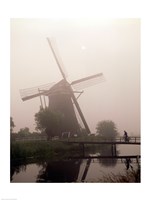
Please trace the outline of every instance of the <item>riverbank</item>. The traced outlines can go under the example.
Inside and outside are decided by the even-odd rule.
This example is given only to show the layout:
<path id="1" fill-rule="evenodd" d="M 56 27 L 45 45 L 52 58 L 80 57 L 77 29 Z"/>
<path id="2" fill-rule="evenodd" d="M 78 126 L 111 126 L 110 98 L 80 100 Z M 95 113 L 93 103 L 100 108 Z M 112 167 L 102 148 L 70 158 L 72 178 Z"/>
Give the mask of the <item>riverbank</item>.
<path id="1" fill-rule="evenodd" d="M 11 143 L 11 160 L 21 159 L 34 158 L 51 158 L 51 159 L 55 157 L 55 158 L 59 156 L 60 157 L 67 156 L 68 153 L 76 153 L 80 152 L 80 148 L 79 145 L 71 145 L 63 144 L 62 142 L 58 141 L 16 141 Z"/>

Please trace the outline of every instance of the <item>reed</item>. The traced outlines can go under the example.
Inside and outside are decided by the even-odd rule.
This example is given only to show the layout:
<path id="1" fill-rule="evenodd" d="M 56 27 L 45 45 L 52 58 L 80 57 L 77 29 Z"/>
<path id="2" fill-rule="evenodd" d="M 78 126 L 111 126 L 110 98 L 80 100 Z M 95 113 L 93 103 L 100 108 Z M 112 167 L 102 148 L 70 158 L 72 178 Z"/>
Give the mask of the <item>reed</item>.
<path id="1" fill-rule="evenodd" d="M 137 169 L 126 171 L 127 172 L 120 174 L 122 173 L 117 174 L 117 175 L 112 173 L 102 176 L 104 177 L 100 180 L 98 181 L 100 182 L 115 183 L 140 183 L 141 179 L 140 174 L 140 167 L 137 168 Z"/>

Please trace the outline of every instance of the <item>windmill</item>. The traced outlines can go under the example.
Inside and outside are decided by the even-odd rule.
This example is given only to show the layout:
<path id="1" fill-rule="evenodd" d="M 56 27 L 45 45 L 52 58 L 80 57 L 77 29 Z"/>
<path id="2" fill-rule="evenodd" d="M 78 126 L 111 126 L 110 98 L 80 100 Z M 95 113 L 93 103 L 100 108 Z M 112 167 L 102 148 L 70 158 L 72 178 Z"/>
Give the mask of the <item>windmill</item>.
<path id="1" fill-rule="evenodd" d="M 68 82 L 65 74 L 62 67 L 62 63 L 58 53 L 56 50 L 54 43 L 47 38 L 47 40 L 52 52 L 59 69 L 62 76 L 62 80 L 55 84 L 54 83 L 36 87 L 35 88 L 31 88 L 20 90 L 22 100 L 24 101 L 29 100 L 36 97 L 40 97 L 41 104 L 43 107 L 42 100 L 42 95 L 44 98 L 44 103 L 45 101 L 45 96 L 47 96 L 49 100 L 49 107 L 51 111 L 63 113 L 62 114 L 64 118 L 63 125 L 61 132 L 70 132 L 72 134 L 70 135 L 78 134 L 80 133 L 80 129 L 76 114 L 75 113 L 75 109 L 76 109 L 81 120 L 85 128 L 87 134 L 89 134 L 90 130 L 77 100 L 79 96 L 84 92 L 82 91 L 74 91 L 72 87 L 79 86 L 81 82 L 82 83 L 87 86 L 87 83 L 92 80 L 92 86 L 95 81 L 98 82 L 102 82 L 104 79 L 103 74 L 101 73 L 90 76 L 77 80 L 74 81 L 70 83 Z M 75 96 L 75 93 L 79 93 L 78 97 Z"/>

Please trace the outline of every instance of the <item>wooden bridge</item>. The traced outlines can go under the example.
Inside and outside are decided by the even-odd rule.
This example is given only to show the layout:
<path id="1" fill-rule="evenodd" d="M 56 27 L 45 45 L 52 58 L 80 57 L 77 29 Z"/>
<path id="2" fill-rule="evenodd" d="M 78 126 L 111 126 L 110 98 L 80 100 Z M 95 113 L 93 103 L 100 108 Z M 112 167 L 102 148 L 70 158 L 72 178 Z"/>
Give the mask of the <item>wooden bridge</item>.
<path id="1" fill-rule="evenodd" d="M 119 137 L 114 140 L 112 139 L 101 138 L 97 139 L 99 138 L 94 139 L 96 138 L 89 138 L 86 140 L 81 140 L 81 137 L 80 139 L 76 138 L 70 138 L 67 140 L 62 140 L 62 142 L 69 144 L 79 144 L 81 146 L 82 152 L 83 157 L 85 154 L 85 145 L 111 145 L 111 157 L 117 155 L 116 145 L 122 145 L 120 144 L 129 145 L 139 145 L 141 144 L 140 139 L 140 137 L 129 137 L 127 141 L 126 141 L 124 137 Z"/>
<path id="2" fill-rule="evenodd" d="M 109 144 L 113 145 L 122 144 L 139 145 L 141 144 L 140 137 L 129 137 L 129 140 L 127 141 L 125 141 L 124 137 L 119 137 L 115 139 L 115 140 L 103 138 L 104 139 L 99 138 L 101 139 L 93 138 L 91 140 L 91 138 L 84 140 L 76 138 L 69 138 L 66 140 L 62 140 L 63 142 L 73 144 L 79 144 L 83 145 L 88 144 Z"/>

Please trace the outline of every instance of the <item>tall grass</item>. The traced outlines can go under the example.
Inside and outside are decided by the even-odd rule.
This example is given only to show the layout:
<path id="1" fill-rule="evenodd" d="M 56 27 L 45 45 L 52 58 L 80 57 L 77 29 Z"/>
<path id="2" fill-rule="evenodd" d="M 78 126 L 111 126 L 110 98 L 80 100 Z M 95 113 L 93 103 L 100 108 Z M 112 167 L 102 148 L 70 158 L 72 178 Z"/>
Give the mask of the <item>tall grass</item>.
<path id="1" fill-rule="evenodd" d="M 121 173 L 116 175 L 116 174 L 111 173 L 107 175 L 104 175 L 102 179 L 98 181 L 100 182 L 115 183 L 140 183 L 141 179 L 140 174 L 140 167 L 139 167 L 135 170 L 136 169 L 132 170 L 126 171 L 126 173 L 122 174 Z"/>
<path id="2" fill-rule="evenodd" d="M 11 143 L 11 160 L 21 159 L 32 158 L 30 157 L 37 158 L 51 158 L 59 156 L 66 156 L 68 153 L 73 152 L 79 152 L 80 150 L 80 149 L 79 145 L 68 145 L 58 141 L 17 141 Z"/>

